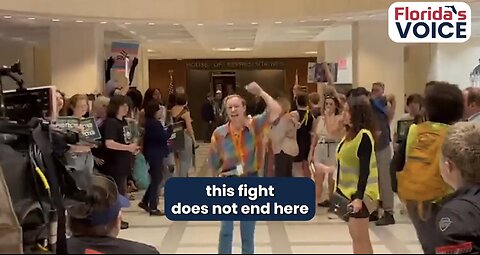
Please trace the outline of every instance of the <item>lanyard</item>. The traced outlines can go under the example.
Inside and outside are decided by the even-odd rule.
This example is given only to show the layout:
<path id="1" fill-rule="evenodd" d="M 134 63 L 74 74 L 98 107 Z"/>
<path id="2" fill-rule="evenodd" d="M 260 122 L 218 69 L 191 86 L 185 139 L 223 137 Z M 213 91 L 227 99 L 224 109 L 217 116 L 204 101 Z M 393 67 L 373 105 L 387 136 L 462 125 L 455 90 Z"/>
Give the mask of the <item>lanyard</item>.
<path id="1" fill-rule="evenodd" d="M 236 134 L 230 124 L 229 125 L 229 129 L 232 140 L 234 147 L 236 156 L 239 160 L 244 168 L 245 166 L 245 159 L 246 151 L 244 150 L 249 149 L 242 146 L 244 142 L 244 130 L 242 129 L 238 135 Z M 254 151 L 252 152 L 254 156 L 254 167 L 256 168 L 257 160 L 256 150 L 257 144 L 256 137 L 254 132 L 249 132 L 252 133 L 252 138 L 254 142 Z"/>

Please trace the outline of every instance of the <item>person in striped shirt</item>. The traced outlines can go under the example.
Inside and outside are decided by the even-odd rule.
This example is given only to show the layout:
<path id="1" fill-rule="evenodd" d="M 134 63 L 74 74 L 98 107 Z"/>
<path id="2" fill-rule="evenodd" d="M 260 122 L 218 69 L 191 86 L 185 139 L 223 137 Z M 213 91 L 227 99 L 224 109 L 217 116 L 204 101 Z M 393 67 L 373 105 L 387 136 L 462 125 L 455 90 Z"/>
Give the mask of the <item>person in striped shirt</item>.
<path id="1" fill-rule="evenodd" d="M 212 135 L 209 156 L 209 166 L 214 176 L 225 177 L 239 176 L 246 177 L 255 177 L 263 166 L 263 137 L 266 131 L 270 129 L 271 125 L 280 115 L 282 110 L 280 105 L 256 83 L 253 82 L 246 86 L 246 90 L 256 96 L 260 96 L 265 102 L 267 106 L 265 111 L 261 114 L 252 117 L 246 116 L 246 101 L 240 96 L 235 94 L 227 96 L 224 100 L 224 104 L 228 118 L 228 122 L 215 130 Z M 254 254 L 254 240 L 255 222 L 242 221 L 240 224 L 242 239 L 242 253 L 250 254 Z M 232 251 L 233 225 L 233 221 L 223 221 L 221 227 L 219 241 L 219 254 L 230 254 Z"/>

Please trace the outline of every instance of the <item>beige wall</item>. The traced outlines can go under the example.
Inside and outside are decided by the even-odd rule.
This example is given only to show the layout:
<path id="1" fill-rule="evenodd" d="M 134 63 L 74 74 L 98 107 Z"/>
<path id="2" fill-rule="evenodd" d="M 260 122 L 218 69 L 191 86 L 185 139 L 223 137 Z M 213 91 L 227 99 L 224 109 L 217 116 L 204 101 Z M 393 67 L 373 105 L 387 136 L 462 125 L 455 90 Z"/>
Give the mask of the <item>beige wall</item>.
<path id="1" fill-rule="evenodd" d="M 52 83 L 60 90 L 64 91 L 68 97 L 78 93 L 93 93 L 102 91 L 104 82 L 104 56 L 103 31 L 97 28 L 91 27 L 85 27 L 72 29 L 68 27 L 52 27 L 50 31 L 51 58 L 52 68 Z"/>
<path id="2" fill-rule="evenodd" d="M 431 49 L 433 45 L 429 44 L 410 44 L 405 46 L 405 53 L 404 51 L 405 63 L 404 75 L 405 83 L 405 93 L 407 96 L 414 93 L 423 94 L 425 85 L 429 80 L 429 75 L 431 67 L 431 63 L 432 58 Z"/>
<path id="3" fill-rule="evenodd" d="M 397 118 L 403 114 L 404 96 L 404 46 L 393 42 L 388 38 L 387 25 L 385 22 L 359 22 L 353 25 L 352 42 L 353 82 L 354 86 L 362 86 L 370 90 L 372 82 L 380 81 L 385 83 L 385 93 L 394 95 L 397 100 L 397 106 L 395 116 Z"/>

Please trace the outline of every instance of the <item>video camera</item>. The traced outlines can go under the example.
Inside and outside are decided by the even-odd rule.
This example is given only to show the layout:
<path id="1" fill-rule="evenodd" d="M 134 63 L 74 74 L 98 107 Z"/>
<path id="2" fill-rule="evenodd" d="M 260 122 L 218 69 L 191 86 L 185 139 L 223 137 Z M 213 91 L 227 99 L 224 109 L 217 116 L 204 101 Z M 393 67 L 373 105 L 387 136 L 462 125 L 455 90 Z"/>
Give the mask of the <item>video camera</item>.
<path id="1" fill-rule="evenodd" d="M 42 252 L 66 254 L 66 229 L 65 208 L 74 203 L 90 203 L 91 199 L 86 192 L 78 187 L 75 175 L 65 166 L 64 155 L 69 148 L 69 144 L 75 144 L 80 140 L 77 133 L 55 129 L 53 124 L 56 114 L 56 90 L 54 86 L 24 89 L 23 80 L 17 76 L 22 74 L 19 61 L 9 67 L 0 67 L 0 164 L 4 179 L 8 189 L 7 194 L 1 194 L 2 190 L 0 186 L 0 199 L 4 197 L 11 202 L 16 217 L 21 227 L 23 253 L 37 253 Z M 16 81 L 19 89 L 11 91 L 3 91 L 2 78 L 8 77 Z M 1 235 L 12 229 L 3 229 L 0 225 L 0 247 L 5 247 Z M 4 212 L 11 211 L 0 204 L 0 211 Z"/>

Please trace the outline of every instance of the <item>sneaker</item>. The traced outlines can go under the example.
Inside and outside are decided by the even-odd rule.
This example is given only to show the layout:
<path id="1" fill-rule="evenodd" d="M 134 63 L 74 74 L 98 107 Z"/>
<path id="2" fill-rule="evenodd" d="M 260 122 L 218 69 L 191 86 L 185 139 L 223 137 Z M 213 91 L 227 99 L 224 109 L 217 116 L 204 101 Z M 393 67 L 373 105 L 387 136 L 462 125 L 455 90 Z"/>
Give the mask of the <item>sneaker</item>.
<path id="1" fill-rule="evenodd" d="M 124 221 L 121 221 L 121 228 L 122 230 L 130 228 L 129 227 L 129 223 Z"/>
<path id="2" fill-rule="evenodd" d="M 392 213 L 388 212 L 385 212 L 383 216 L 383 217 L 376 221 L 375 225 L 378 226 L 384 226 L 391 225 L 395 224 L 395 220 Z"/>
<path id="3" fill-rule="evenodd" d="M 165 214 L 165 213 L 157 209 L 150 211 L 150 216 L 164 216 Z"/>

